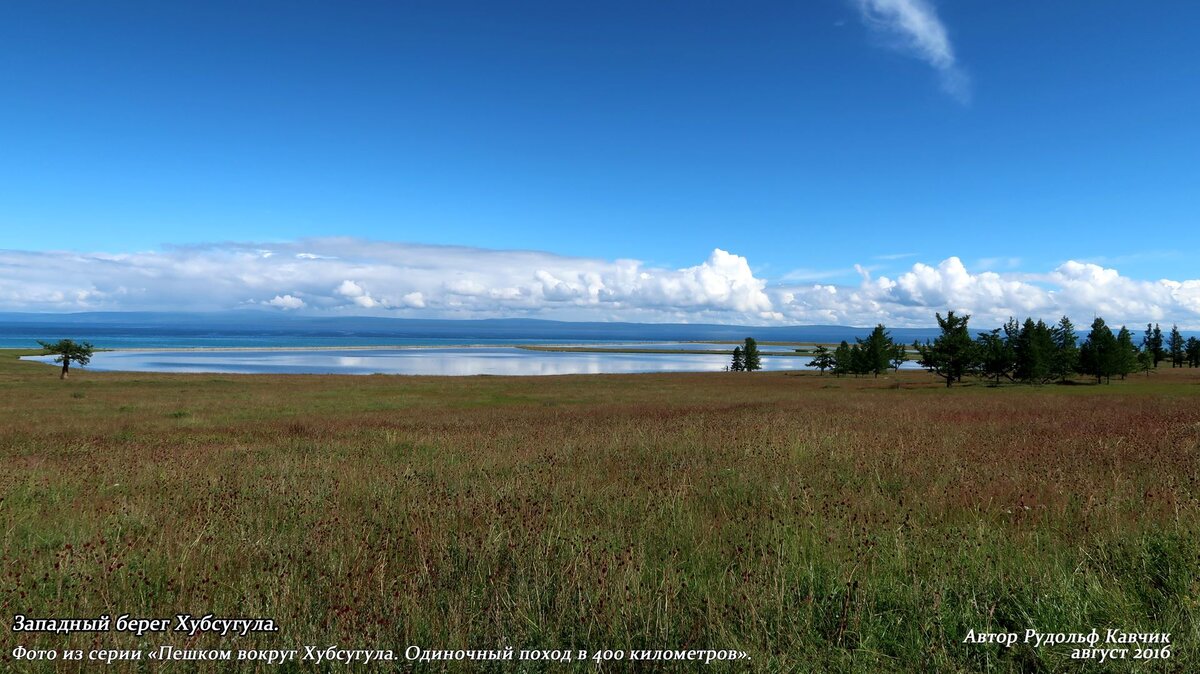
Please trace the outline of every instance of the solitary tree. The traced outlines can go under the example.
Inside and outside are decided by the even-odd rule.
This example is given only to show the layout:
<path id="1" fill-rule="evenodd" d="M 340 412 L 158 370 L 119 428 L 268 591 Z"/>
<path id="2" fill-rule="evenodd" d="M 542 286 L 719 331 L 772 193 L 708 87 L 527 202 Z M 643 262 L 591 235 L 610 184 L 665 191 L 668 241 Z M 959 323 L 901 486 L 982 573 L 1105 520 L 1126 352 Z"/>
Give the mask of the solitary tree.
<path id="1" fill-rule="evenodd" d="M 761 369 L 761 360 L 759 352 L 757 348 L 756 342 L 752 337 L 747 337 L 744 342 L 743 354 L 745 362 L 745 371 L 752 372 Z"/>
<path id="2" fill-rule="evenodd" d="M 732 357 L 732 361 L 730 366 L 730 370 L 736 372 L 744 371 L 746 369 L 744 356 L 741 347 L 737 346 L 733 351 Z"/>
<path id="3" fill-rule="evenodd" d="M 54 362 L 62 364 L 60 379 L 67 379 L 72 360 L 80 366 L 86 366 L 90 361 L 93 351 L 93 346 L 87 342 L 78 343 L 67 339 L 52 343 L 38 341 L 45 351 L 45 355 L 56 355 Z"/>
<path id="4" fill-rule="evenodd" d="M 934 341 L 922 343 L 916 342 L 914 346 L 920 354 L 920 364 L 946 381 L 946 386 L 950 387 L 956 381 L 961 381 L 963 375 L 969 372 L 975 367 L 977 360 L 977 350 L 967 326 L 970 316 L 966 314 L 957 317 L 953 311 L 949 311 L 944 319 L 939 312 L 935 315 L 942 332 Z"/>

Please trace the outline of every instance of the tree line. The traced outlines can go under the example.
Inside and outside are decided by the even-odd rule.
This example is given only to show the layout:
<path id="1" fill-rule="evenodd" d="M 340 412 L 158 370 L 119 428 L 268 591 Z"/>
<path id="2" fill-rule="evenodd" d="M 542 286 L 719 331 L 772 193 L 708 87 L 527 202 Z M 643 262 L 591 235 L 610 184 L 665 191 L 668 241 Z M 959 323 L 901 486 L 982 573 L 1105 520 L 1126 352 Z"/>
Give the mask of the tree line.
<path id="1" fill-rule="evenodd" d="M 1139 344 L 1135 344 L 1133 335 L 1124 325 L 1114 333 L 1102 318 L 1096 317 L 1082 343 L 1074 325 L 1066 315 L 1053 325 L 1027 317 L 1022 323 L 1011 317 L 1003 326 L 973 336 L 968 326 L 970 315 L 951 312 L 935 315 L 941 333 L 933 340 L 915 341 L 911 346 L 921 366 L 940 377 L 950 386 L 968 376 L 980 377 L 997 385 L 1005 381 L 1038 384 L 1069 380 L 1078 375 L 1094 377 L 1097 383 L 1110 382 L 1113 377 L 1123 378 L 1135 372 L 1149 372 L 1166 360 L 1174 367 L 1200 367 L 1200 338 L 1184 338 L 1175 325 L 1166 336 L 1158 324 L 1148 324 Z M 909 347 L 893 340 L 884 325 L 878 324 L 866 338 L 856 338 L 854 345 L 844 340 L 835 348 L 817 345 L 808 366 L 837 375 L 880 375 L 891 369 L 899 369 L 908 357 Z M 757 344 L 749 337 L 734 351 L 730 371 L 753 371 L 761 368 Z"/>
<path id="2" fill-rule="evenodd" d="M 845 339 L 832 351 L 823 345 L 817 346 L 814 350 L 814 356 L 808 365 L 824 372 L 828 370 L 837 376 L 848 374 L 859 375 L 871 374 L 877 376 L 884 373 L 889 369 L 898 369 L 907 357 L 906 346 L 894 341 L 883 325 L 879 323 L 865 339 L 856 338 L 856 343 L 851 345 Z"/>
<path id="3" fill-rule="evenodd" d="M 814 359 L 808 364 L 823 371 L 829 370 L 837 375 L 850 374 L 860 375 L 869 374 L 880 375 L 891 369 L 898 369 L 907 357 L 906 346 L 892 340 L 885 327 L 880 323 L 866 339 L 858 338 L 853 346 L 844 340 L 834 351 L 821 344 L 814 349 Z M 743 344 L 734 348 L 731 363 L 728 369 L 732 371 L 753 371 L 761 369 L 761 357 L 754 338 L 746 338 Z"/>
<path id="4" fill-rule="evenodd" d="M 1067 380 L 1076 375 L 1094 377 L 1099 384 L 1137 372 L 1150 372 L 1164 360 L 1170 360 L 1173 367 L 1200 367 L 1200 340 L 1194 337 L 1185 340 L 1175 325 L 1166 341 L 1158 324 L 1148 324 L 1140 345 L 1136 344 L 1129 328 L 1122 326 L 1115 334 L 1102 317 L 1096 317 L 1081 344 L 1073 323 L 1065 315 L 1053 327 L 1028 317 L 1022 324 L 1012 318 L 1002 327 L 972 337 L 968 328 L 969 315 L 957 315 L 951 310 L 945 317 L 935 314 L 941 333 L 937 338 L 912 344 L 919 354 L 919 364 L 944 379 L 948 387 L 969 375 L 979 376 L 994 382 L 1009 381 L 1038 384 Z"/>

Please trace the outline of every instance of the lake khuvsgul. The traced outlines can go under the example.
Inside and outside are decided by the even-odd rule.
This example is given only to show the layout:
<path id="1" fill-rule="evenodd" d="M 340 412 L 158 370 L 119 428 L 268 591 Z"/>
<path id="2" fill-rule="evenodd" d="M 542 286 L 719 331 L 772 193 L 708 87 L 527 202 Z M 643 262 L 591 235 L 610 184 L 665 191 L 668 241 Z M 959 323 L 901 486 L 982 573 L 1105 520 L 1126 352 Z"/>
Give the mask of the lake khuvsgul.
<path id="1" fill-rule="evenodd" d="M 88 369 L 102 371 L 209 373 L 344 374 L 469 375 L 551 375 L 615 373 L 723 371 L 731 360 L 724 354 L 570 352 L 528 350 L 515 347 L 482 346 L 478 347 L 381 348 L 361 349 L 220 349 L 136 350 L 102 351 L 95 353 Z M 807 370 L 808 356 L 763 356 L 762 363 L 764 370 Z M 27 360 L 52 362 L 52 356 L 27 356 Z"/>

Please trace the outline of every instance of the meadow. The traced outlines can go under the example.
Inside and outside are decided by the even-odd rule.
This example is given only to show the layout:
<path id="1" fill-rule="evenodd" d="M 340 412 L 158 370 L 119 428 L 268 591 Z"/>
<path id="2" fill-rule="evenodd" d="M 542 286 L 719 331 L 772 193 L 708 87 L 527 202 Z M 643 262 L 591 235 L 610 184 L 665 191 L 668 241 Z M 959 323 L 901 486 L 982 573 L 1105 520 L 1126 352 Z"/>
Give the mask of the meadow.
<path id="1" fill-rule="evenodd" d="M 13 661 L 12 648 L 279 648 L 496 649 L 736 649 L 750 658 L 731 663 L 644 664 L 646 670 L 887 672 L 1194 671 L 1200 663 L 1200 370 L 1163 368 L 1109 385 L 945 386 L 924 372 L 848 379 L 803 372 L 433 378 L 392 376 L 170 375 L 74 372 L 63 382 L 51 366 L 17 361 L 18 350 L 0 352 L 0 615 L 42 617 L 217 615 L 271 617 L 281 631 L 243 636 L 14 633 L 5 626 L 0 670 L 74 671 L 90 664 Z M 1090 632 L 1170 632 L 1169 660 L 1077 661 L 1069 645 L 963 643 L 974 632 Z M 350 671 L 344 666 L 244 663 L 143 663 L 115 663 L 104 671 Z M 513 671 L 514 663 L 400 663 L 403 670 Z M 626 671 L 635 665 L 529 662 L 525 671 Z"/>

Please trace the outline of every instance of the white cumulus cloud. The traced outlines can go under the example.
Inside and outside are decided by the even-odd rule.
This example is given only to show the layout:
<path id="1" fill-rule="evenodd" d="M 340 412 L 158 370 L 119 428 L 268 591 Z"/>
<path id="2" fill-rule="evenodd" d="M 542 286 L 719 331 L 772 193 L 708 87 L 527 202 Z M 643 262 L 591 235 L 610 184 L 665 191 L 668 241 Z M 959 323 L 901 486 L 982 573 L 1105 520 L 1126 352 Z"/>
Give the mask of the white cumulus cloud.
<path id="1" fill-rule="evenodd" d="M 305 302 L 301 299 L 290 295 L 277 296 L 265 303 L 271 306 L 281 308 L 285 310 L 298 309 L 305 307 Z"/>
<path id="2" fill-rule="evenodd" d="M 354 282 L 349 280 L 344 280 L 334 291 L 336 294 L 351 298 L 362 296 L 366 294 L 363 288 Z"/>
<path id="3" fill-rule="evenodd" d="M 536 317 L 563 320 L 738 323 L 743 324 L 823 324 L 929 326 L 935 311 L 955 310 L 972 314 L 974 325 L 997 326 L 1010 316 L 1055 319 L 1064 314 L 1085 325 L 1098 313 L 1114 324 L 1177 323 L 1184 329 L 1200 329 L 1200 279 L 1136 279 L 1096 263 L 1069 261 L 1039 274 L 971 269 L 957 256 L 936 263 L 916 262 L 897 275 L 879 275 L 868 265 L 854 265 L 860 276 L 858 283 L 841 285 L 788 273 L 774 280 L 758 277 L 745 257 L 718 248 L 697 264 L 675 269 L 649 265 L 637 260 L 570 257 L 549 253 L 327 238 L 277 244 L 235 243 L 169 248 L 160 251 L 119 253 L 0 251 L 0 310 L 54 312 L 94 310 L 209 311 L 254 306 L 328 315 L 353 314 L 440 318 Z M 799 259 L 798 268 L 814 261 Z"/>
<path id="4" fill-rule="evenodd" d="M 232 243 L 168 248 L 160 251 L 112 254 L 98 253 L 0 251 L 0 309 L 34 311 L 123 310 L 217 310 L 253 305 L 312 311 L 442 317 L 544 316 L 569 320 L 709 320 L 762 322 L 776 318 L 764 280 L 755 277 L 746 258 L 718 249 L 700 264 L 679 269 L 658 268 L 638 261 L 567 257 L 536 251 L 511 251 L 328 238 L 269 245 Z"/>
<path id="5" fill-rule="evenodd" d="M 1046 274 L 1002 274 L 990 271 L 970 272 L 959 257 L 950 257 L 935 265 L 917 263 L 896 278 L 865 276 L 858 286 L 815 285 L 780 289 L 779 311 L 791 322 L 845 323 L 863 325 L 878 321 L 897 326 L 929 326 L 933 311 L 953 310 L 973 314 L 975 324 L 997 326 L 1009 317 L 1032 317 L 1053 320 L 1065 314 L 1078 323 L 1089 323 L 1094 315 L 1101 315 L 1114 324 L 1137 324 L 1149 321 L 1177 322 L 1184 327 L 1200 326 L 1200 280 L 1177 281 L 1169 280 L 1145 281 L 1123 276 L 1118 270 L 1069 260 Z"/>

